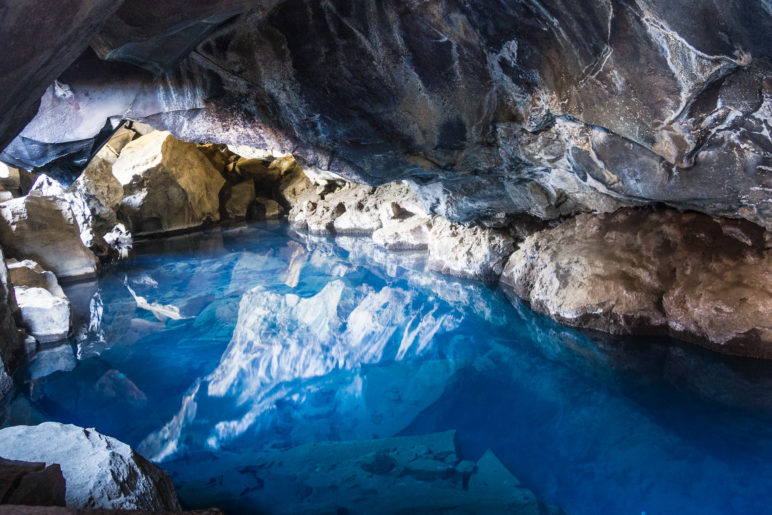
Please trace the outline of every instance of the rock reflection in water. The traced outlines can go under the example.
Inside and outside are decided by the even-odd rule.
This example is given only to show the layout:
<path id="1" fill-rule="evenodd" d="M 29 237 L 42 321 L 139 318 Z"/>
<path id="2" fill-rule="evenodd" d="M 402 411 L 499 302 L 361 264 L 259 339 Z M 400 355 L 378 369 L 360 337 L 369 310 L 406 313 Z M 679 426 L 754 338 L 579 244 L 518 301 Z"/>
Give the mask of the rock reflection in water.
<path id="1" fill-rule="evenodd" d="M 423 490 L 429 498 L 453 499 L 465 482 L 457 467 L 503 464 L 542 499 L 574 513 L 666 511 L 677 505 L 686 513 L 759 512 L 772 501 L 763 483 L 772 473 L 772 368 L 767 363 L 722 357 L 671 341 L 614 337 L 564 328 L 484 285 L 428 273 L 423 252 L 384 252 L 367 239 L 352 237 L 329 238 L 298 234 L 278 225 L 264 224 L 145 242 L 135 258 L 107 269 L 97 284 L 81 285 L 79 296 L 67 291 L 77 312 L 73 352 L 29 367 L 31 408 L 16 408 L 14 418 L 38 412 L 52 419 L 90 426 L 134 445 L 169 469 L 190 507 L 218 503 L 239 512 L 272 505 L 272 511 L 331 509 L 334 505 L 369 511 L 376 491 L 407 499 Z M 401 464 L 400 452 L 378 454 L 389 437 L 421 438 L 455 429 L 454 460 L 445 479 L 435 483 L 408 482 L 403 490 L 393 489 Z M 140 296 L 148 306 L 165 306 L 181 316 L 159 318 L 136 302 Z M 273 460 L 287 460 L 296 472 L 289 474 L 284 466 L 266 467 Z M 316 467 L 329 462 L 340 467 L 340 474 Z M 475 499 L 461 495 L 458 506 L 474 505 Z M 398 449 L 415 445 L 406 440 L 389 444 Z M 390 464 L 395 467 L 380 475 L 372 470 Z M 477 500 L 483 507 L 490 500 L 483 491 Z"/>

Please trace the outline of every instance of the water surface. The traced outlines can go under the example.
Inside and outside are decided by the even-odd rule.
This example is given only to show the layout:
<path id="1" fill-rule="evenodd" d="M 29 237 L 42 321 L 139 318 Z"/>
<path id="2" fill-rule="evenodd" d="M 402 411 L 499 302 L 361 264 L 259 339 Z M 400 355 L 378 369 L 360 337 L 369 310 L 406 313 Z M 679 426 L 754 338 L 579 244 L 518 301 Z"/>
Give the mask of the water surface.
<path id="1" fill-rule="evenodd" d="M 259 224 L 143 242 L 132 259 L 107 267 L 98 281 L 70 286 L 67 291 L 77 311 L 76 332 L 69 344 L 44 349 L 24 373 L 24 394 L 13 402 L 12 422 L 53 420 L 91 427 L 128 443 L 169 471 L 187 508 L 217 505 L 235 513 L 343 511 L 366 512 L 409 501 L 394 494 L 407 487 L 426 503 L 458 494 L 468 509 L 493 510 L 510 491 L 476 490 L 462 470 L 471 460 L 480 471 L 502 479 L 511 473 L 543 501 L 571 513 L 766 513 L 772 501 L 772 369 L 767 362 L 725 358 L 671 341 L 611 337 L 564 328 L 509 299 L 504 291 L 427 272 L 423 253 L 387 253 L 361 237 L 323 238 L 294 233 L 284 225 Z M 399 469 L 407 452 L 411 467 Z"/>

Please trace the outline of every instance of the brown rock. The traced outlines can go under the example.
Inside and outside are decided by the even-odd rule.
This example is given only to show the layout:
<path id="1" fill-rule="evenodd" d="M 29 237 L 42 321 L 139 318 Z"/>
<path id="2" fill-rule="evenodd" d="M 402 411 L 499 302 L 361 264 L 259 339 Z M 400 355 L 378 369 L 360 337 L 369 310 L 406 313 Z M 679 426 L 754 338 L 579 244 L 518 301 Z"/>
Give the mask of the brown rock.
<path id="1" fill-rule="evenodd" d="M 705 215 L 665 209 L 624 209 L 608 215 L 581 215 L 556 227 L 530 235 L 510 258 L 501 277 L 502 282 L 512 287 L 515 294 L 530 302 L 533 308 L 571 326 L 591 328 L 618 334 L 667 334 L 697 343 L 723 353 L 772 358 L 772 251 L 766 247 L 764 230 L 749 222 L 712 218 Z"/>
<path id="2" fill-rule="evenodd" d="M 48 466 L 44 463 L 36 463 L 10 460 L 0 457 L 0 504 L 28 505 L 37 506 L 65 506 L 65 481 L 59 464 L 53 464 Z"/>

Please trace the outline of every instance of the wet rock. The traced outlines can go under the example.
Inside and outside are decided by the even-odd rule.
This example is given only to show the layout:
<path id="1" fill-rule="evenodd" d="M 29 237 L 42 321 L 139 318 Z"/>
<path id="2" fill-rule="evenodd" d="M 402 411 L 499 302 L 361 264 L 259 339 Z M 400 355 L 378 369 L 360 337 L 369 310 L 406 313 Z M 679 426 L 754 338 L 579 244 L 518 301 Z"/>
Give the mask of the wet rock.
<path id="1" fill-rule="evenodd" d="M 507 258 L 514 250 L 514 241 L 506 232 L 478 226 L 469 226 L 454 224 L 440 217 L 434 217 L 428 243 L 429 255 L 429 267 L 434 270 L 451 275 L 492 282 L 497 280 L 502 271 Z"/>
<path id="2" fill-rule="evenodd" d="M 47 422 L 36 426 L 14 426 L 0 430 L 0 456 L 15 460 L 31 460 L 60 465 L 66 482 L 66 504 L 69 508 L 92 509 L 114 509 L 156 511 L 180 511 L 180 506 L 172 482 L 166 473 L 140 456 L 128 446 L 113 438 L 102 435 L 95 430 L 51 422 Z"/>
<path id="3" fill-rule="evenodd" d="M 516 295 L 530 302 L 532 307 L 568 325 L 591 328 L 618 334 L 670 334 L 724 353 L 760 357 L 772 357 L 772 252 L 765 245 L 765 230 L 747 222 L 716 219 L 696 213 L 683 213 L 672 210 L 625 209 L 611 215 L 581 215 L 554 228 L 536 233 L 526 239 L 508 261 L 501 280 L 512 287 Z"/>
<path id="4" fill-rule="evenodd" d="M 0 504 L 12 505 L 47 506 L 65 506 L 65 481 L 59 464 L 53 464 L 48 466 L 44 463 L 36 463 L 10 460 L 0 457 Z"/>
<path id="5" fill-rule="evenodd" d="M 33 194 L 0 203 L 0 239 L 8 257 L 23 259 L 29 258 L 39 263 L 42 267 L 55 273 L 58 278 L 90 277 L 95 275 L 97 270 L 97 259 L 81 239 L 81 233 L 76 216 L 66 203 L 59 202 L 56 198 L 42 196 L 33 192 Z"/>
<path id="6" fill-rule="evenodd" d="M 124 188 L 120 212 L 129 222 L 131 232 L 135 235 L 143 235 L 196 227 L 208 222 L 219 221 L 219 193 L 225 181 L 204 155 L 199 152 L 195 144 L 179 141 L 167 132 L 153 132 L 131 142 L 125 146 L 112 168 L 112 173 Z"/>
<path id="7" fill-rule="evenodd" d="M 246 218 L 250 207 L 255 201 L 255 189 L 254 182 L 250 181 L 246 181 L 232 186 L 230 190 L 230 196 L 226 202 L 225 209 L 228 218 L 236 220 Z"/>
<path id="8" fill-rule="evenodd" d="M 10 278 L 14 286 L 14 291 L 23 322 L 31 334 L 41 343 L 53 342 L 63 339 L 68 335 L 71 325 L 71 315 L 70 302 L 59 285 L 56 277 L 52 272 L 44 270 L 38 263 L 30 260 L 19 261 L 12 259 L 7 262 Z"/>

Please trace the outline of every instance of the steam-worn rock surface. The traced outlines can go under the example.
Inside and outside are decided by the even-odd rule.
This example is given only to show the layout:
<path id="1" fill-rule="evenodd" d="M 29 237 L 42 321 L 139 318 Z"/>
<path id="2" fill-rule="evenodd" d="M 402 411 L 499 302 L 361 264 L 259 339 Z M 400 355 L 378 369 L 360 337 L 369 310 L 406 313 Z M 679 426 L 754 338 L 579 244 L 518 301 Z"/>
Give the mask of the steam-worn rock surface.
<path id="1" fill-rule="evenodd" d="M 102 435 L 95 430 L 47 421 L 36 426 L 14 426 L 0 430 L 0 455 L 9 459 L 45 462 L 47 465 L 60 464 L 66 483 L 66 506 L 72 508 L 93 509 L 97 508 L 154 511 L 180 511 L 180 506 L 172 482 L 166 473 L 140 456 L 128 446 L 113 438 Z"/>
<path id="2" fill-rule="evenodd" d="M 0 240 L 7 256 L 19 259 L 31 259 L 37 262 L 45 269 L 52 271 L 60 278 L 87 277 L 95 275 L 97 270 L 97 259 L 81 239 L 81 232 L 76 218 L 72 210 L 56 198 L 44 196 L 33 192 L 32 194 L 0 203 Z"/>
<path id="3" fill-rule="evenodd" d="M 555 228 L 536 233 L 526 239 L 508 261 L 500 280 L 512 287 L 517 295 L 529 301 L 535 310 L 546 313 L 565 324 L 623 334 L 638 333 L 668 334 L 700 343 L 720 352 L 768 358 L 772 356 L 772 248 L 770 234 L 747 222 L 714 219 L 697 213 L 681 213 L 671 210 L 626 209 L 610 215 L 581 215 Z"/>
<path id="4" fill-rule="evenodd" d="M 46 343 L 61 340 L 68 335 L 71 324 L 71 307 L 69 301 L 53 273 L 44 269 L 36 262 L 29 260 L 18 261 L 12 258 L 8 263 L 8 268 L 16 299 L 24 324 L 32 335 L 41 343 Z"/>
<path id="5" fill-rule="evenodd" d="M 268 0 L 251 3 L 252 9 L 213 30 L 225 15 L 237 12 L 247 4 L 223 0 L 193 8 L 181 0 L 164 0 L 150 8 L 142 3 L 126 4 L 93 43 L 103 57 L 138 63 L 149 69 L 167 68 L 193 47 L 194 51 L 160 82 L 88 57 L 51 97 L 69 100 L 46 103 L 45 116 L 79 128 L 86 123 L 79 106 L 88 106 L 94 118 L 125 116 L 148 121 L 184 139 L 219 142 L 292 153 L 305 164 L 374 186 L 394 179 L 413 179 L 428 209 L 456 221 L 523 211 L 545 219 L 586 211 L 612 211 L 621 205 L 660 202 L 713 214 L 745 218 L 772 228 L 769 173 L 772 148 L 767 124 L 772 104 L 769 76 L 772 51 L 772 14 L 765 0 L 696 3 L 685 0 L 622 2 L 412 2 Z M 52 136 L 52 124 L 40 124 L 6 157 L 21 159 L 34 142 L 72 143 L 65 135 Z M 95 76 L 100 88 L 136 99 L 117 102 L 95 101 Z"/>
<path id="6" fill-rule="evenodd" d="M 112 166 L 112 174 L 123 186 L 123 196 L 120 209 L 122 215 L 129 221 L 131 233 L 141 235 L 195 227 L 209 221 L 220 221 L 219 194 L 225 182 L 222 176 L 198 150 L 195 144 L 179 141 L 168 133 L 158 131 L 143 136 L 127 144 Z"/>

